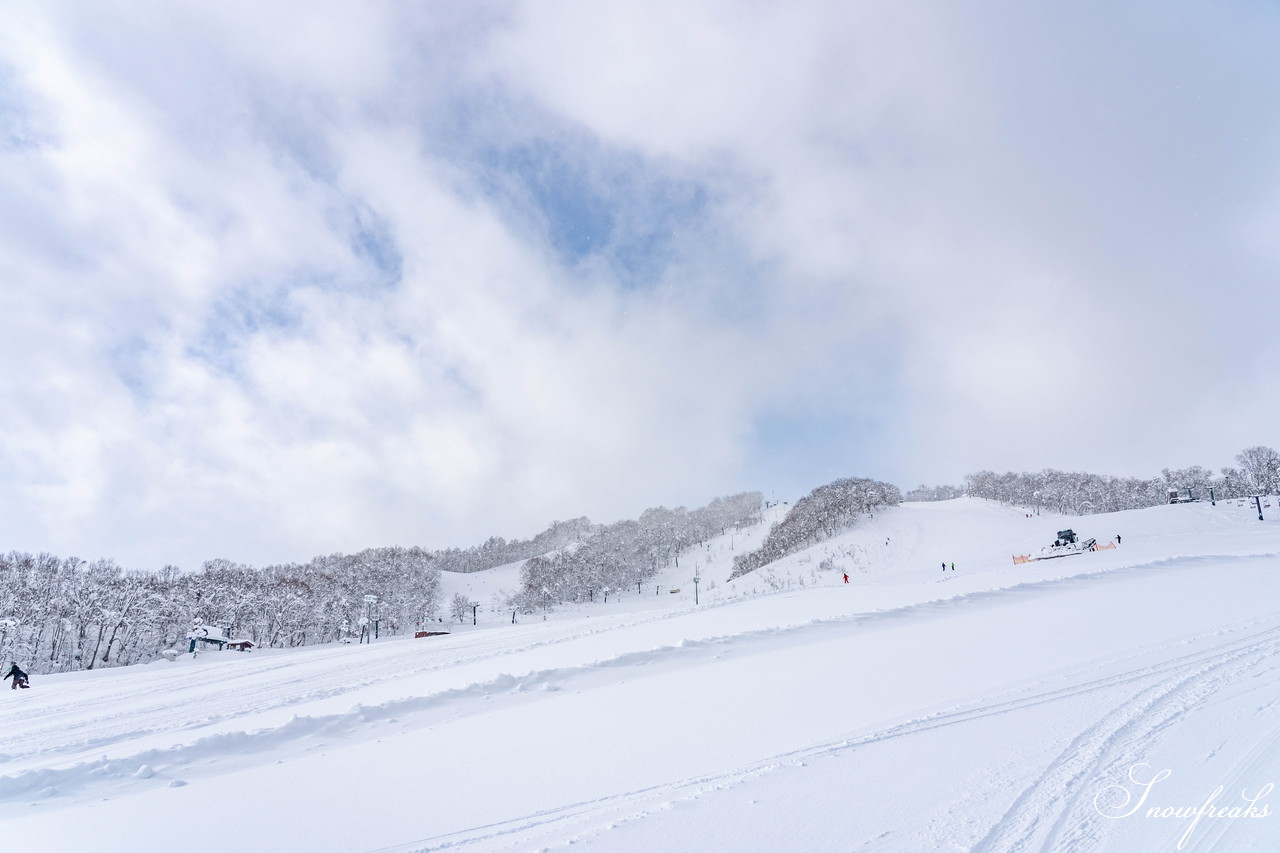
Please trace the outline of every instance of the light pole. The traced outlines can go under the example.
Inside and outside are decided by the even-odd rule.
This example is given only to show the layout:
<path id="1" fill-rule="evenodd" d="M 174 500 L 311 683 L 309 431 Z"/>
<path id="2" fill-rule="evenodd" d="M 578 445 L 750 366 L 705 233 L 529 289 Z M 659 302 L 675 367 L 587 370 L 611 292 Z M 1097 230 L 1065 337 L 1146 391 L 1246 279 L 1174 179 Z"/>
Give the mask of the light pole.
<path id="1" fill-rule="evenodd" d="M 1035 501 L 1035 512 L 1038 517 L 1040 514 L 1040 498 L 1041 494 L 1039 491 L 1035 491 L 1033 494 Z"/>
<path id="2" fill-rule="evenodd" d="M 699 589 L 700 577 L 696 574 L 693 579 L 695 586 L 695 606 L 699 605 Z"/>
<path id="3" fill-rule="evenodd" d="M 375 609 L 378 601 L 378 597 L 372 594 L 368 594 L 362 597 L 365 605 L 365 615 L 361 620 L 362 629 L 361 638 L 362 642 L 370 642 L 377 634 L 377 627 L 378 617 Z M 369 625 L 372 623 L 374 627 L 374 635 L 370 638 Z"/>
<path id="4" fill-rule="evenodd" d="M 1262 511 L 1261 496 L 1259 495 L 1255 495 L 1254 498 L 1258 513 L 1258 520 L 1263 521 L 1264 519 Z"/>

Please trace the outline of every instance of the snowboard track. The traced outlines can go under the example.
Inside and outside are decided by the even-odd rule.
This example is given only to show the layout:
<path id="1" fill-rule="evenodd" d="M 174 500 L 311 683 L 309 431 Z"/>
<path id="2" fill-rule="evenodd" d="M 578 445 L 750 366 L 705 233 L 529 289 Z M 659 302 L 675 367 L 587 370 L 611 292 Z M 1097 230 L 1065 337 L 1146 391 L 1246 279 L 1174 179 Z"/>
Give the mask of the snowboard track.
<path id="1" fill-rule="evenodd" d="M 526 849 L 545 833 L 547 840 L 589 836 L 686 801 L 724 790 L 770 773 L 887 741 L 1089 695 L 1106 695 L 1121 689 L 1132 694 L 1075 737 L 1016 798 L 1008 810 L 971 849 L 976 853 L 1100 849 L 1108 821 L 1092 808 L 1092 793 L 1142 758 L 1151 741 L 1177 725 L 1181 717 L 1251 670 L 1280 657 L 1280 616 L 1267 620 L 1252 620 L 1222 634 L 1248 631 L 1245 636 L 1228 639 L 1207 648 L 1119 673 L 1006 699 L 984 700 L 921 718 L 913 718 L 843 740 L 776 755 L 742 767 L 581 802 L 500 822 L 372 850 L 367 853 L 422 853 L 467 848 L 490 850 Z M 1280 741 L 1278 730 L 1237 763 L 1242 771 L 1266 758 Z M 1230 829 L 1217 823 L 1210 838 Z M 1076 669 L 1082 672 L 1097 668 L 1092 664 Z"/>

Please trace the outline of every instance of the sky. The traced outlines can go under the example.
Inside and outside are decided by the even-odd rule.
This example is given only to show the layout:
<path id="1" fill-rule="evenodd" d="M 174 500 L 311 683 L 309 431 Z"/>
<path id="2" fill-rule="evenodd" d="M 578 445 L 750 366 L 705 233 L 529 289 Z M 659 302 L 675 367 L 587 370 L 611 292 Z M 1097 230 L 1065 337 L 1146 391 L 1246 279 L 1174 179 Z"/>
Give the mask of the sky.
<path id="1" fill-rule="evenodd" d="M 259 565 L 381 545 L 468 546 L 494 535 L 517 539 L 581 514 L 601 523 L 749 489 L 787 500 L 840 476 L 867 476 L 902 486 L 958 482 L 970 471 L 1056 468 L 1137 477 L 1195 464 L 1218 469 L 1248 445 L 1280 445 L 1280 288 L 1280 7 L 1262 2 L 760 2 L 124 3 L 15 2 L 0 36 L 0 547 L 153 568 L 220 557 Z"/>

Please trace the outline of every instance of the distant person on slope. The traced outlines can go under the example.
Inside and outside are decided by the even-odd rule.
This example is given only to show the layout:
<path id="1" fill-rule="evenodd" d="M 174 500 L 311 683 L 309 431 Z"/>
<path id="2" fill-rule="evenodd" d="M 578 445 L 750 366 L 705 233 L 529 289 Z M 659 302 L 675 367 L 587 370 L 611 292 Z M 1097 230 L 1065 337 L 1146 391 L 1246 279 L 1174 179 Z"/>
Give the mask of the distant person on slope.
<path id="1" fill-rule="evenodd" d="M 843 582 L 846 584 L 850 583 L 849 582 L 849 576 L 846 571 L 843 574 Z"/>
<path id="2" fill-rule="evenodd" d="M 942 565 L 942 571 L 945 572 L 947 567 L 947 565 L 945 561 L 943 561 L 941 565 Z"/>
<path id="3" fill-rule="evenodd" d="M 19 668 L 16 662 L 11 662 L 11 667 L 8 673 L 4 677 L 4 679 L 14 678 L 10 689 L 17 689 L 19 686 L 25 689 L 30 687 L 27 674 Z"/>
<path id="4" fill-rule="evenodd" d="M 1121 544 L 1121 536 L 1117 533 L 1116 540 L 1117 544 Z"/>

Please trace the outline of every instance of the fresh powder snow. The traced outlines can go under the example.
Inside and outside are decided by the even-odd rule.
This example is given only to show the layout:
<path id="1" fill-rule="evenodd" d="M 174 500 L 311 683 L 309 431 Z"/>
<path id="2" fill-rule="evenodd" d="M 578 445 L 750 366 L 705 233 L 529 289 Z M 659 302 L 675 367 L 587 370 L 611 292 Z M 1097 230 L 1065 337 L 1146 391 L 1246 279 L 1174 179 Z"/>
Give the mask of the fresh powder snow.
<path id="1" fill-rule="evenodd" d="M 1280 622 L 1280 523 L 1234 501 L 1177 505 L 1082 517 L 1040 515 L 974 498 L 880 509 L 845 533 L 730 582 L 733 557 L 757 546 L 787 506 L 767 509 L 762 525 L 697 546 L 654 581 L 592 601 L 514 617 L 501 603 L 519 588 L 519 564 L 444 579 L 445 600 L 459 592 L 478 604 L 476 623 L 443 617 L 447 635 L 295 649 L 207 652 L 125 668 L 32 677 L 32 689 L 0 692 L 0 826 L 6 851 L 143 851 L 190 848 L 244 851 L 499 851 L 585 849 L 604 851 L 1274 851 L 1280 845 Z M 1067 527 L 1115 548 L 1015 566 L 1012 555 L 1034 553 Z"/>

